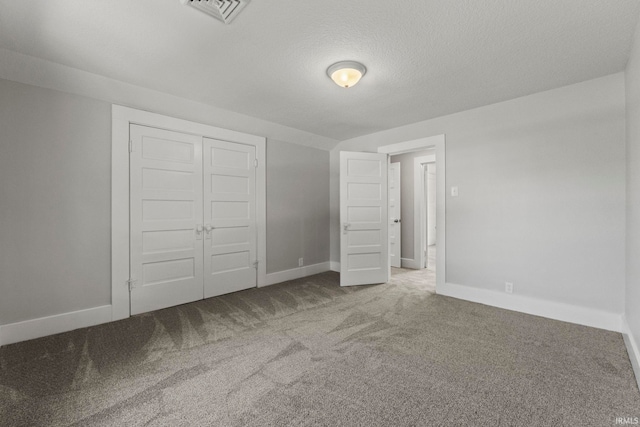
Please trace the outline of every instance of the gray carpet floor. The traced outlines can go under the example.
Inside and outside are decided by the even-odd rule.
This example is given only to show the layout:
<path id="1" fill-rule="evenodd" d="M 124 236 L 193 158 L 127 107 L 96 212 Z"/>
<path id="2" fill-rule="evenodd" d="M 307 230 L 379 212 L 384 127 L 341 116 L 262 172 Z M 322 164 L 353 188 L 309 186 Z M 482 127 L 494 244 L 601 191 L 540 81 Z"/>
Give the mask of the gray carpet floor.
<path id="1" fill-rule="evenodd" d="M 640 396 L 621 335 L 435 295 L 423 272 L 397 269 L 389 284 L 340 289 L 337 274 L 330 272 L 262 289 L 254 289 L 142 315 L 120 321 L 0 348 L 0 425 L 7 426 L 73 425 L 82 426 L 422 426 L 614 426 L 616 417 L 640 417 Z"/>

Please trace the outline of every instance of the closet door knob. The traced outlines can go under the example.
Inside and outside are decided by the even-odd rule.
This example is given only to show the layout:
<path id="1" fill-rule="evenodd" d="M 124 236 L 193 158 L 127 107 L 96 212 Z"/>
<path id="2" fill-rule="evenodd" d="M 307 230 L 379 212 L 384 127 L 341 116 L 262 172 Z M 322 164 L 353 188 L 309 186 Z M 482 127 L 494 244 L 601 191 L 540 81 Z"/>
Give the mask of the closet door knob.
<path id="1" fill-rule="evenodd" d="M 352 224 L 348 223 L 344 223 L 343 226 L 343 233 L 346 234 L 348 233 L 350 225 Z"/>

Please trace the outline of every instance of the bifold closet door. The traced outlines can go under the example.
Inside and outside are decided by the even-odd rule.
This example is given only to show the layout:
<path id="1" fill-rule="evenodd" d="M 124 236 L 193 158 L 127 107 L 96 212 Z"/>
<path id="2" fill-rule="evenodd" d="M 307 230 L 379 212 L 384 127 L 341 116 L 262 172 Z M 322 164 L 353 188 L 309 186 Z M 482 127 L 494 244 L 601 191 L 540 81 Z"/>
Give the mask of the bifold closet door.
<path id="1" fill-rule="evenodd" d="M 130 267 L 132 283 L 130 302 L 132 315 L 203 299 L 203 243 L 204 233 L 201 228 L 203 211 L 202 137 L 131 124 L 130 133 L 132 148 L 130 159 Z"/>
<path id="2" fill-rule="evenodd" d="M 204 138 L 203 143 L 204 178 L 204 225 L 205 229 L 204 252 L 204 294 L 206 298 L 254 287 L 257 281 L 256 188 L 256 156 L 255 147 L 236 143 Z"/>

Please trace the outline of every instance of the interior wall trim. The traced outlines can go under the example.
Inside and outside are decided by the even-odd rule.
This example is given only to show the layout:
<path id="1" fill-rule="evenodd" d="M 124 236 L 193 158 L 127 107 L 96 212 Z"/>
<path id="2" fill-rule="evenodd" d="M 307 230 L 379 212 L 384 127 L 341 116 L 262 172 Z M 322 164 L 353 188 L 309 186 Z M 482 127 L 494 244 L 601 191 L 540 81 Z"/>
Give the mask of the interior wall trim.
<path id="1" fill-rule="evenodd" d="M 0 345 L 5 345 L 70 331 L 81 328 L 93 326 L 112 321 L 112 309 L 111 304 L 97 307 L 54 315 L 3 325 L 0 326 Z"/>
<path id="2" fill-rule="evenodd" d="M 328 260 L 327 262 L 320 263 L 272 273 L 267 274 L 265 284 L 259 287 L 268 286 L 313 275 L 325 272 L 331 270 L 331 264 Z"/>
<path id="3" fill-rule="evenodd" d="M 638 384 L 638 388 L 640 389 L 640 350 L 637 343 L 634 338 L 625 315 L 623 315 L 622 318 L 623 336 L 629 358 L 634 371 L 635 377 Z"/>
<path id="4" fill-rule="evenodd" d="M 510 294 L 484 289 L 450 283 L 446 283 L 443 287 L 437 287 L 436 294 L 447 296 L 500 308 L 562 321 L 601 329 L 618 332 L 623 332 L 621 313 L 608 312 L 592 308 L 545 300 L 514 294 Z"/>
<path id="5" fill-rule="evenodd" d="M 402 268 L 415 269 L 420 269 L 420 262 L 415 259 L 405 258 L 401 258 L 401 266 Z"/>

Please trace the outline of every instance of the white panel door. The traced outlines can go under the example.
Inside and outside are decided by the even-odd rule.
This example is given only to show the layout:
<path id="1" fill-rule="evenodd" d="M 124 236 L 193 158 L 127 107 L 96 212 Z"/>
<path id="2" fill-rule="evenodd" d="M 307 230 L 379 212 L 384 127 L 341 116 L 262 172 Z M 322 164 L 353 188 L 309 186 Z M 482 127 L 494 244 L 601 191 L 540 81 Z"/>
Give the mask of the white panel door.
<path id="1" fill-rule="evenodd" d="M 256 191 L 256 156 L 255 147 L 246 145 L 204 138 L 204 222 L 205 226 L 204 263 L 204 294 L 206 298 L 255 287 L 257 282 Z"/>
<path id="2" fill-rule="evenodd" d="M 390 265 L 393 267 L 401 267 L 401 165 L 398 161 L 397 163 L 391 163 L 389 167 L 389 232 L 390 254 Z"/>
<path id="3" fill-rule="evenodd" d="M 203 266 L 202 243 L 203 234 L 201 229 L 203 208 L 202 195 L 202 137 L 135 125 L 130 125 L 131 148 L 130 163 L 130 263 L 131 278 L 135 281 L 131 290 L 131 315 L 203 299 Z"/>
<path id="4" fill-rule="evenodd" d="M 340 211 L 341 233 L 341 267 L 340 282 L 341 286 L 383 283 L 390 279 L 388 232 L 388 185 L 387 181 L 388 163 L 387 154 L 377 153 L 340 152 Z"/>
<path id="5" fill-rule="evenodd" d="M 426 173 L 426 181 L 425 185 L 427 196 L 426 212 L 427 224 L 427 246 L 436 245 L 436 211 L 437 207 L 436 202 L 436 167 L 435 163 L 430 163 L 426 165 L 427 170 Z"/>

